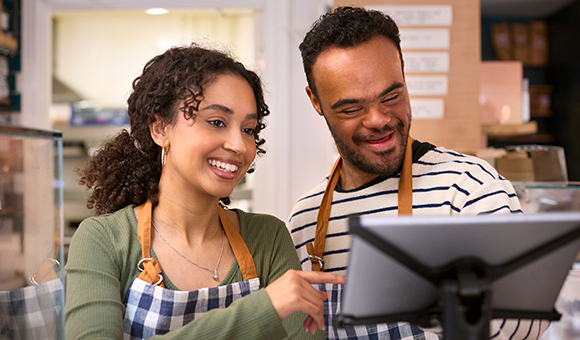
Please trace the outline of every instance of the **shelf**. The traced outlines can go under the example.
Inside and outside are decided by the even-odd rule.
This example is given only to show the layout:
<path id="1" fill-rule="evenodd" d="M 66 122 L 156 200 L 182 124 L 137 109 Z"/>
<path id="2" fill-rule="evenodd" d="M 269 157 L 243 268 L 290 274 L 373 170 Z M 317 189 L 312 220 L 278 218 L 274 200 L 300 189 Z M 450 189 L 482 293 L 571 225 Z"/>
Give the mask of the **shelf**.
<path id="1" fill-rule="evenodd" d="M 5 50 L 11 55 L 16 53 L 18 49 L 18 42 L 16 38 L 7 35 L 1 32 L 0 33 L 0 49 L 4 49 Z"/>
<path id="2" fill-rule="evenodd" d="M 85 150 L 101 145 L 103 141 L 120 133 L 124 129 L 130 131 L 130 125 L 94 125 L 72 126 L 66 123 L 54 123 L 52 128 L 62 132 L 63 142 L 69 145 L 78 145 L 82 144 Z"/>
<path id="3" fill-rule="evenodd" d="M 532 134 L 528 135 L 508 136 L 491 136 L 487 138 L 496 142 L 507 143 L 538 144 L 550 144 L 554 142 L 554 136 L 550 134 Z"/>
<path id="4" fill-rule="evenodd" d="M 547 109 L 543 110 L 531 110 L 530 115 L 535 118 L 547 118 L 552 117 L 553 113 L 551 110 Z"/>
<path id="5" fill-rule="evenodd" d="M 482 129 L 484 134 L 486 134 L 488 138 L 504 137 L 513 136 L 529 135 L 536 134 L 538 130 L 537 122 L 531 121 L 523 124 L 498 124 L 482 125 Z"/>
<path id="6" fill-rule="evenodd" d="M 20 27 L 21 6 L 20 1 L 4 1 L 0 2 L 0 11 L 3 15 L 6 14 L 9 19 L 6 23 L 2 23 L 7 25 L 2 29 L 4 30 L 0 30 L 0 52 L 8 56 L 12 56 L 18 53 L 20 32 L 21 26 Z M 9 30 L 9 34 L 5 33 L 5 30 Z"/>
<path id="7" fill-rule="evenodd" d="M 12 218 L 14 213 L 14 209 L 11 207 L 6 207 L 0 210 L 0 218 L 2 218 L 7 217 Z"/>

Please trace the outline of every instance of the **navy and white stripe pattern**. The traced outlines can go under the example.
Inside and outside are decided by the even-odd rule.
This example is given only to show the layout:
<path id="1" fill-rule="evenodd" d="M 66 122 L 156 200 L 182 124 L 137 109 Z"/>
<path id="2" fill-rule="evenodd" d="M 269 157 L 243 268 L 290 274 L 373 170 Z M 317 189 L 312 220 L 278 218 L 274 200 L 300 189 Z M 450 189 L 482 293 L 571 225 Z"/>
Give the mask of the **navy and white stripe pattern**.
<path id="1" fill-rule="evenodd" d="M 233 302 L 260 289 L 260 282 L 258 277 L 250 280 L 233 283 L 228 285 L 201 289 L 193 291 L 175 291 L 150 284 L 140 279 L 136 279 L 130 288 L 127 296 L 125 316 L 123 321 L 124 339 L 136 340 L 148 339 L 157 334 L 164 334 L 170 331 L 181 327 L 210 310 L 217 308 L 226 308 Z"/>
<path id="2" fill-rule="evenodd" d="M 439 147 L 427 152 L 413 163 L 413 214 L 417 216 L 424 215 L 467 215 L 513 213 L 522 213 L 519 201 L 511 183 L 500 175 L 486 161 Z M 325 271 L 345 275 L 348 264 L 350 240 L 347 221 L 349 216 L 353 215 L 379 217 L 397 217 L 399 175 L 397 175 L 372 185 L 346 192 L 334 191 L 324 251 Z M 328 179 L 326 179 L 301 198 L 293 208 L 288 225 L 302 265 L 304 270 L 312 270 L 305 244 L 314 241 L 318 211 Z M 437 337 L 431 333 L 407 336 L 408 331 L 393 331 L 392 325 L 384 325 L 391 331 L 380 333 L 379 337 L 371 338 L 396 340 L 403 339 L 431 339 L 430 335 Z M 508 335 L 506 339 L 524 339 L 529 330 L 520 328 Z M 332 314 L 328 314 L 326 323 L 332 326 Z M 536 336 L 530 333 L 527 339 L 536 339 Z M 337 337 L 341 339 L 356 339 L 356 337 Z M 493 330 L 499 331 L 500 326 L 492 326 Z M 327 329 L 327 337 L 331 338 L 328 333 L 335 331 Z M 536 321 L 536 327 L 541 326 Z"/>
<path id="3" fill-rule="evenodd" d="M 60 322 L 64 321 L 62 315 L 64 304 L 64 288 L 61 280 L 58 278 L 47 282 L 14 290 L 0 292 L 0 338 L 5 339 L 24 340 L 51 339 L 55 337 L 56 326 Z"/>
<path id="4" fill-rule="evenodd" d="M 496 170 L 483 160 L 444 149 L 440 147 L 429 151 L 413 164 L 413 214 L 417 216 L 422 215 L 449 215 L 466 214 L 470 215 L 504 213 L 522 213 L 519 202 L 512 184 L 499 175 Z M 325 271 L 340 274 L 345 274 L 350 243 L 347 220 L 350 215 L 381 217 L 397 217 L 398 191 L 398 175 L 362 189 L 346 192 L 334 191 L 333 199 L 326 240 L 324 256 L 325 262 Z M 305 245 L 314 240 L 318 210 L 327 181 L 325 180 L 318 185 L 297 202 L 292 211 L 288 225 L 304 270 L 311 270 Z"/>

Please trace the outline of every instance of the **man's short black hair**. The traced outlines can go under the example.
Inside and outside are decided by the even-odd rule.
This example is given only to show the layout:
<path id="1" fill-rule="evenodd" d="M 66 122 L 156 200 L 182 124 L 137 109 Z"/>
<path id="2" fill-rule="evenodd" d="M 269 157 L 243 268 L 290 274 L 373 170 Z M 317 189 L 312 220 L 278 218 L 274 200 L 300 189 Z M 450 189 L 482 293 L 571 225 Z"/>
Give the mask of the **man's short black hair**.
<path id="1" fill-rule="evenodd" d="M 302 55 L 304 69 L 310 89 L 317 98 L 318 96 L 312 75 L 312 68 L 319 54 L 330 47 L 354 47 L 371 40 L 378 36 L 382 36 L 392 41 L 397 46 L 402 66 L 403 62 L 401 51 L 399 30 L 393 19 L 387 15 L 379 11 L 366 9 L 358 7 L 338 7 L 333 12 L 322 15 L 312 26 L 299 47 Z"/>

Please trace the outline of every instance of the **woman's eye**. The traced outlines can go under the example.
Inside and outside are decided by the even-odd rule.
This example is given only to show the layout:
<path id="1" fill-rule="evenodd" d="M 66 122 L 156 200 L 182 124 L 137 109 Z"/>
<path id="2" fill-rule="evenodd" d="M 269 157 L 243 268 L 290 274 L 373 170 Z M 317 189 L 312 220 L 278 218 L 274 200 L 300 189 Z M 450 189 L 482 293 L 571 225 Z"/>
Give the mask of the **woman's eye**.
<path id="1" fill-rule="evenodd" d="M 241 130 L 243 131 L 243 132 L 249 135 L 255 135 L 255 129 L 253 128 L 246 128 Z"/>
<path id="2" fill-rule="evenodd" d="M 217 127 L 224 127 L 225 125 L 225 123 L 223 121 L 219 120 L 213 120 L 209 121 L 209 124 L 213 125 Z"/>

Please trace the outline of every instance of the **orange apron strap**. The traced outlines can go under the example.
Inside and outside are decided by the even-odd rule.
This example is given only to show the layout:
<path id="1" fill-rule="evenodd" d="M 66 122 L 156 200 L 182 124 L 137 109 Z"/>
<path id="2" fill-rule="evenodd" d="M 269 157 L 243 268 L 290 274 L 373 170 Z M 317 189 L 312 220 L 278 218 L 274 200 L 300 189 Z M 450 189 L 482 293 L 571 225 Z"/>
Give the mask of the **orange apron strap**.
<path id="1" fill-rule="evenodd" d="M 398 191 L 398 215 L 412 215 L 412 148 L 413 140 L 410 135 L 408 137 L 407 144 L 404 157 L 403 164 L 400 177 Z"/>
<path id="2" fill-rule="evenodd" d="M 250 280 L 258 277 L 254 261 L 252 256 L 245 242 L 238 231 L 234 226 L 226 215 L 224 209 L 219 205 L 219 216 L 223 227 L 233 252 L 235 257 L 237 260 L 244 280 Z"/>
<path id="3" fill-rule="evenodd" d="M 146 203 L 140 206 L 138 225 L 138 238 L 141 244 L 142 252 L 142 258 L 139 262 L 138 267 L 141 272 L 138 278 L 149 283 L 163 287 L 165 287 L 162 281 L 163 277 L 161 274 L 162 270 L 160 264 L 155 259 L 150 256 L 151 238 L 151 220 L 152 204 L 150 200 L 147 200 Z"/>
<path id="4" fill-rule="evenodd" d="M 149 200 L 140 207 L 138 225 L 138 237 L 141 244 L 142 252 L 142 258 L 138 264 L 138 267 L 141 272 L 138 278 L 152 284 L 164 287 L 161 265 L 150 255 L 151 241 L 151 221 L 152 205 Z M 219 217 L 231 247 L 240 267 L 244 280 L 249 280 L 258 277 L 253 258 L 246 244 L 240 234 L 227 217 L 220 205 L 219 210 Z"/>
<path id="5" fill-rule="evenodd" d="M 314 244 L 311 242 L 305 245 L 309 256 L 309 258 L 312 264 L 312 271 L 324 271 L 324 265 L 323 254 L 327 229 L 330 215 L 333 192 L 339 179 L 342 162 L 340 156 L 335 163 L 331 172 L 319 210 L 317 218 L 317 224 Z"/>
<path id="6" fill-rule="evenodd" d="M 330 214 L 332 201 L 332 196 L 340 175 L 340 170 L 342 162 L 340 156 L 335 163 L 329 178 L 318 213 L 315 238 L 314 242 L 307 243 L 306 247 L 312 266 L 312 271 L 324 271 L 324 264 L 323 253 Z M 412 148 L 413 140 L 409 135 L 408 137 L 398 189 L 398 215 L 407 215 L 412 214 Z"/>

